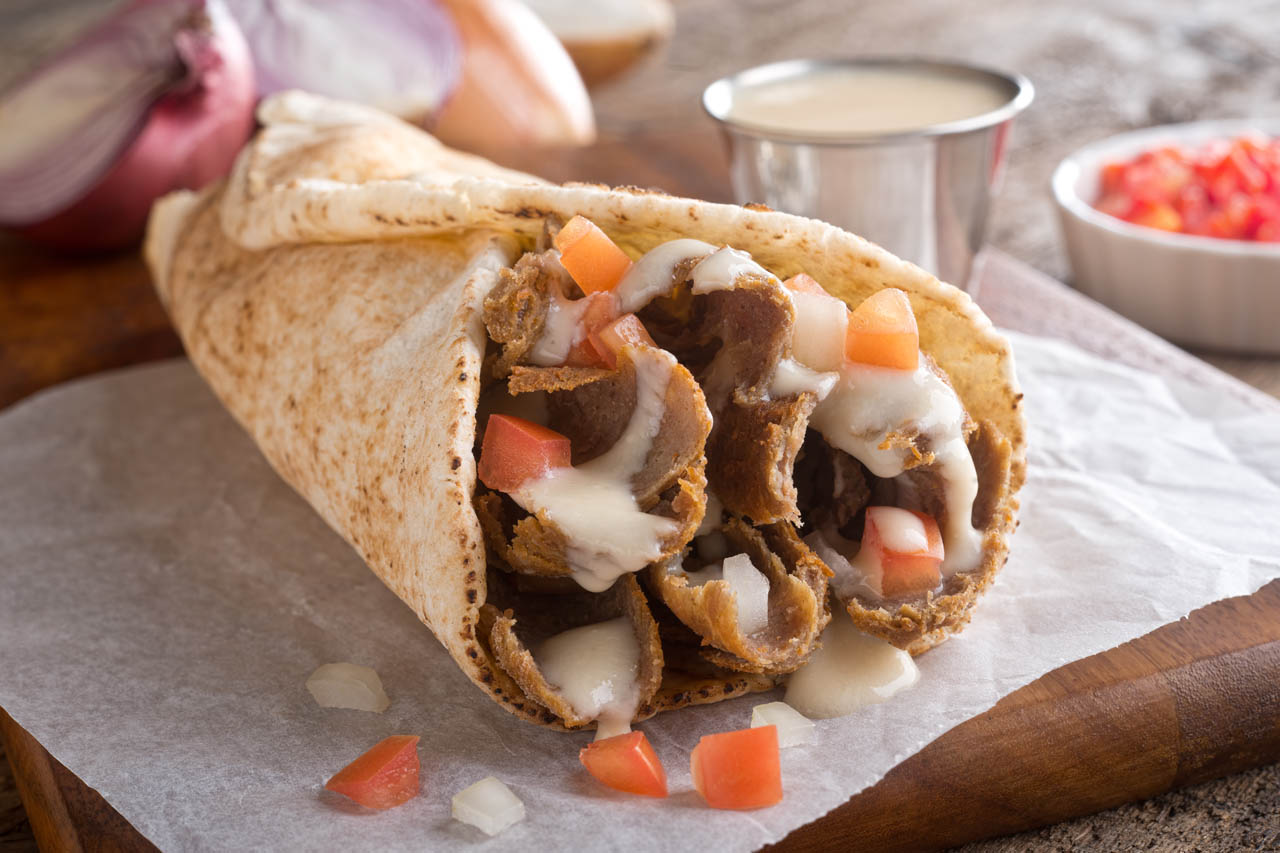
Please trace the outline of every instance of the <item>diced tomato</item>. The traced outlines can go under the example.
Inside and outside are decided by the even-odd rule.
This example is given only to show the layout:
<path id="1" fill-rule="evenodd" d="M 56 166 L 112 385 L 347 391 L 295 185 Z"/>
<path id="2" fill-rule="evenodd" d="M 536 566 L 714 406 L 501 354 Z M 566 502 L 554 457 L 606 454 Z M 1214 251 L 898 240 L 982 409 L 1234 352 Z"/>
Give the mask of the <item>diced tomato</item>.
<path id="1" fill-rule="evenodd" d="M 561 252 L 561 263 L 585 293 L 608 291 L 615 287 L 632 264 L 630 258 L 596 225 L 584 217 L 574 216 L 560 231 L 554 239 L 555 247 Z"/>
<path id="2" fill-rule="evenodd" d="M 400 805 L 418 795 L 420 784 L 420 765 L 417 749 L 419 736 L 393 735 L 381 741 L 330 778 L 324 788 L 343 795 L 368 808 L 387 809 Z"/>
<path id="3" fill-rule="evenodd" d="M 878 584 L 880 593 L 888 599 L 920 594 L 936 588 L 941 582 L 940 564 L 944 556 L 943 543 L 937 521 L 925 514 L 893 507 L 867 507 L 858 563 L 869 571 L 868 580 L 874 589 Z"/>
<path id="4" fill-rule="evenodd" d="M 1280 140 L 1254 136 L 1209 141 L 1193 151 L 1169 146 L 1141 153 L 1127 162 L 1106 164 L 1100 172 L 1101 193 L 1095 205 L 1100 211 L 1134 223 L 1158 229 L 1227 239 L 1250 240 L 1270 239 L 1278 226 L 1268 224 L 1280 218 L 1280 188 Z"/>
<path id="5" fill-rule="evenodd" d="M 695 788 L 711 807 L 721 809 L 754 809 L 775 805 L 783 798 L 777 728 L 773 725 L 703 736 L 691 754 L 691 771 Z"/>
<path id="6" fill-rule="evenodd" d="M 571 347 L 565 362 L 566 366 L 585 367 L 607 367 L 590 341 L 591 335 L 615 320 L 617 316 L 617 304 L 612 294 L 603 292 L 589 294 L 586 298 L 588 303 L 583 312 L 580 322 L 582 338 Z"/>
<path id="7" fill-rule="evenodd" d="M 586 366 L 613 369 L 617 368 L 617 354 L 625 344 L 657 346 L 639 319 L 635 314 L 626 314 L 589 335 L 572 349 L 567 363 L 574 366 Z"/>
<path id="8" fill-rule="evenodd" d="M 919 349 L 918 327 L 906 293 L 896 288 L 887 288 L 873 294 L 861 303 L 850 315 L 845 347 L 846 357 L 851 361 L 904 370 L 915 370 L 918 365 Z"/>
<path id="9" fill-rule="evenodd" d="M 1100 175 L 1101 186 L 1104 194 L 1110 194 L 1119 191 L 1123 186 L 1125 171 L 1125 165 L 1118 163 L 1108 163 L 1102 169 Z"/>
<path id="10" fill-rule="evenodd" d="M 483 438 L 477 474 L 480 480 L 491 489 L 508 492 L 517 488 L 528 479 L 543 476 L 549 469 L 570 466 L 571 451 L 570 440 L 562 434 L 533 422 L 509 415 L 494 414 L 489 417 Z"/>
<path id="11" fill-rule="evenodd" d="M 665 770 L 647 738 L 642 732 L 635 731 L 596 741 L 580 750 L 580 761 L 590 774 L 606 786 L 623 792 L 652 797 L 667 797 L 668 791 Z"/>
<path id="12" fill-rule="evenodd" d="M 596 347 L 608 363 L 608 367 L 612 368 L 616 367 L 618 353 L 624 345 L 647 346 L 657 346 L 636 314 L 626 314 L 591 335 L 596 341 Z"/>
<path id="13" fill-rule="evenodd" d="M 1161 230 L 1177 232 L 1182 229 L 1182 218 L 1170 204 L 1141 202 L 1130 216 L 1130 222 Z"/>
<path id="14" fill-rule="evenodd" d="M 830 296 L 829 292 L 819 283 L 807 274 L 800 273 L 788 279 L 783 282 L 784 286 L 794 291 L 799 292 L 812 293 L 817 295 Z"/>

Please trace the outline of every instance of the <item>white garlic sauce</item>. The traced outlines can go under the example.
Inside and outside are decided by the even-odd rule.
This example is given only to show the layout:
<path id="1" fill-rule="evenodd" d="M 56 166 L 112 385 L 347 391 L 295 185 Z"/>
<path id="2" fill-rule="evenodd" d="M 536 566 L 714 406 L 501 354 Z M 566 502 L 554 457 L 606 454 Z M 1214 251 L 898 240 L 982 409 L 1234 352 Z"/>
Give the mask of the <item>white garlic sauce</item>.
<path id="1" fill-rule="evenodd" d="M 716 252 L 716 247 L 708 243 L 694 239 L 677 239 L 663 243 L 647 252 L 627 271 L 614 290 L 623 313 L 633 313 L 648 304 L 652 299 L 667 294 L 672 288 L 674 271 L 679 264 L 693 257 L 704 257 Z"/>
<path id="2" fill-rule="evenodd" d="M 631 479 L 643 466 L 664 418 L 666 390 L 677 361 L 671 354 L 653 347 L 627 347 L 637 376 L 636 406 L 621 437 L 606 453 L 580 466 L 553 469 L 542 477 L 526 481 L 509 495 L 526 511 L 545 514 L 568 538 L 566 557 L 574 579 L 586 590 L 598 592 L 608 589 L 621 575 L 639 570 L 662 555 L 661 541 L 679 530 L 676 520 L 641 512 L 631 488 Z"/>
<path id="3" fill-rule="evenodd" d="M 552 300 L 548 307 L 542 332 L 529 354 L 529 360 L 536 366 L 548 367 L 562 365 L 568 357 L 570 349 L 585 336 L 582 322 L 583 316 L 592 302 L 590 298 L 571 299 L 562 294 L 558 287 L 552 287 Z"/>
<path id="4" fill-rule="evenodd" d="M 640 651 L 633 625 L 626 617 L 614 619 L 573 629 L 554 635 L 543 642 L 533 655 L 544 677 L 573 708 L 577 716 L 598 721 L 597 739 L 628 732 L 637 708 L 639 698 L 638 683 Z"/>
<path id="5" fill-rule="evenodd" d="M 816 371 L 791 358 L 783 358 L 778 364 L 771 380 L 768 392 L 771 397 L 786 397 L 805 392 L 813 392 L 820 401 L 825 399 L 839 382 L 840 374 L 835 372 L 822 372 Z"/>
<path id="6" fill-rule="evenodd" d="M 691 271 L 692 291 L 696 296 L 717 290 L 732 289 L 736 286 L 736 279 L 743 275 L 754 274 L 776 282 L 777 278 L 753 260 L 748 253 L 727 247 L 716 250 L 697 264 Z"/>
<path id="7" fill-rule="evenodd" d="M 909 448 L 887 447 L 885 438 L 892 429 L 913 425 L 930 440 L 945 492 L 945 517 L 939 520 L 944 544 L 943 572 L 947 575 L 976 568 L 981 558 L 981 534 L 972 527 L 971 515 L 978 484 L 976 470 L 963 438 L 964 410 L 955 392 L 922 361 L 914 372 L 852 363 L 846 364 L 836 387 L 815 409 L 809 425 L 818 430 L 831 445 L 854 456 L 876 477 L 892 478 L 902 474 L 913 455 Z"/>
<path id="8" fill-rule="evenodd" d="M 783 701 L 808 718 L 821 719 L 845 716 L 865 706 L 884 702 L 918 682 L 919 671 L 910 655 L 886 642 L 860 632 L 848 618 L 837 615 L 823 632 L 821 645 L 801 668 L 790 676 Z"/>

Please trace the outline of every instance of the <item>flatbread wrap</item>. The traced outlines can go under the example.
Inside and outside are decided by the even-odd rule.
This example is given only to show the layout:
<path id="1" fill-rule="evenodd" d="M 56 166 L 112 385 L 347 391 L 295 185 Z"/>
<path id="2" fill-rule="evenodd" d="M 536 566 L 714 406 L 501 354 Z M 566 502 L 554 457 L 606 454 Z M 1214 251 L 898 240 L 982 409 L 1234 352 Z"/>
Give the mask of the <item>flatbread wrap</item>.
<path id="1" fill-rule="evenodd" d="M 1007 556 L 1025 465 L 1025 430 L 1009 346 L 967 295 L 834 226 L 760 208 L 715 204 L 630 188 L 551 184 L 445 148 L 424 132 L 373 110 L 291 91 L 266 99 L 259 109 L 263 126 L 223 185 L 167 197 L 153 211 L 145 250 L 157 287 L 193 363 L 276 469 L 430 628 L 468 677 L 514 714 L 551 727 L 620 730 L 659 711 L 769 689 L 805 663 L 832 617 L 919 654 L 961 628 Z"/>

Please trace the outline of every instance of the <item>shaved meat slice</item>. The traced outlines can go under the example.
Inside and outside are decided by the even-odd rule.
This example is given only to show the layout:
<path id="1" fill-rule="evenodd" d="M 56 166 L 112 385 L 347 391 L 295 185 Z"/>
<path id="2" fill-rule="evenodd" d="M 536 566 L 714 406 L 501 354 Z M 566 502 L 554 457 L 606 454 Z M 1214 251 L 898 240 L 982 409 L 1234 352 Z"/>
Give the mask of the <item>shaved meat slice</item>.
<path id="1" fill-rule="evenodd" d="M 792 672 L 805 661 L 830 617 L 826 609 L 827 570 L 820 560 L 802 543 L 790 525 L 782 523 L 756 528 L 733 516 L 710 535 L 724 536 L 731 554 L 747 554 L 753 566 L 768 579 L 768 624 L 761 630 L 747 635 L 740 626 L 737 593 L 729 581 L 713 575 L 711 579 L 700 578 L 692 560 L 687 571 L 678 558 L 649 568 L 646 579 L 648 586 L 656 591 L 668 608 L 708 646 L 702 653 L 710 661 L 723 668 L 767 674 Z"/>
<path id="2" fill-rule="evenodd" d="M 799 495 L 799 506 L 806 522 L 806 530 L 831 526 L 837 529 L 848 530 L 861 529 L 857 523 L 858 515 L 871 501 L 871 487 L 865 467 L 849 454 L 832 447 L 816 430 L 809 430 L 795 472 L 795 482 Z"/>
<path id="3" fill-rule="evenodd" d="M 490 339 L 503 346 L 491 369 L 492 376 L 504 379 L 516 364 L 530 363 L 537 345 L 547 331 L 551 316 L 576 288 L 568 274 L 559 263 L 556 251 L 548 251 L 537 254 L 525 253 L 513 268 L 502 270 L 497 284 L 484 300 L 484 320 Z"/>
<path id="4" fill-rule="evenodd" d="M 496 378 L 505 378 L 510 395 L 537 394 L 545 398 L 546 425 L 570 438 L 573 468 L 524 486 L 507 497 L 479 488 L 474 501 L 491 554 L 505 566 L 519 572 L 551 577 L 573 577 L 589 589 L 602 590 L 617 576 L 679 553 L 701 522 L 705 504 L 705 445 L 712 423 L 702 392 L 689 371 L 663 350 L 642 343 L 622 345 L 614 369 L 528 365 L 545 346 L 547 317 L 558 311 L 570 317 L 577 308 L 565 308 L 564 286 L 553 252 L 524 256 L 486 301 L 484 318 L 492 338 L 504 345 L 493 366 Z M 601 500 L 612 498 L 613 516 L 606 516 Z M 566 349 L 573 342 L 559 331 Z"/>
<path id="5" fill-rule="evenodd" d="M 922 653 L 967 624 L 975 598 L 987 587 L 1007 557 L 1008 547 L 997 531 L 1013 523 L 1011 518 L 997 518 L 995 513 L 1014 511 L 997 498 L 1006 493 L 1012 472 L 1012 445 L 990 422 L 982 421 L 967 426 L 969 446 L 979 481 L 979 498 L 973 505 L 972 524 L 985 533 L 982 545 L 982 562 L 972 570 L 956 572 L 945 580 L 940 592 L 931 591 L 912 600 L 888 602 L 860 590 L 842 603 L 859 629 L 914 654 Z M 945 512 L 944 486 L 937 468 L 922 464 L 891 480 L 876 480 L 872 487 L 877 503 L 888 497 L 898 501 L 897 505 L 932 514 Z M 847 542 L 842 550 L 853 556 L 857 546 Z"/>
<path id="6" fill-rule="evenodd" d="M 630 717 L 636 720 L 639 709 L 649 705 L 662 680 L 663 654 L 658 628 L 634 577 L 624 577 L 607 592 L 596 594 L 583 592 L 536 595 L 522 590 L 516 604 L 509 585 L 504 587 L 500 580 L 481 612 L 479 635 L 488 639 L 488 648 L 497 664 L 518 688 L 524 700 L 534 702 L 547 709 L 570 728 L 580 728 L 595 721 L 595 717 L 585 715 L 572 703 L 572 690 L 549 680 L 538 660 L 538 650 L 551 638 L 570 630 L 621 619 L 630 626 L 638 654 L 633 683 L 609 685 L 616 692 L 626 694 L 634 710 Z M 503 610 L 493 602 L 510 601 L 512 605 Z"/>
<path id="7" fill-rule="evenodd" d="M 776 277 L 747 270 L 734 276 L 730 286 L 699 293 L 691 280 L 684 281 L 666 301 L 655 301 L 641 315 L 654 331 L 655 340 L 675 353 L 698 377 L 716 421 L 708 446 L 708 477 L 729 510 L 763 524 L 784 520 L 801 523 L 792 472 L 809 419 L 819 397 L 812 391 L 773 395 L 770 387 L 781 363 L 788 357 L 795 312 L 790 298 Z M 682 306 L 691 301 L 688 321 L 669 314 L 671 305 Z M 697 276 L 697 268 L 691 266 L 685 277 Z"/>

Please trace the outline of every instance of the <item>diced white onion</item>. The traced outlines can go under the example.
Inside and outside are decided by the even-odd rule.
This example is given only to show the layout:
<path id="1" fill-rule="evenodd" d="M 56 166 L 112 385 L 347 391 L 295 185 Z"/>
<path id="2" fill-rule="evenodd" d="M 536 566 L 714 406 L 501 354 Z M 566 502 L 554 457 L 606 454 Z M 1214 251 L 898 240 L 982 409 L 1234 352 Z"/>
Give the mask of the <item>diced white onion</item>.
<path id="1" fill-rule="evenodd" d="M 476 827 L 492 837 L 525 818 L 525 808 L 523 802 L 513 794 L 507 786 L 495 777 L 489 776 L 454 795 L 452 799 L 452 815 L 454 819 Z"/>
<path id="2" fill-rule="evenodd" d="M 307 680 L 306 687 L 320 706 L 328 708 L 341 708 L 381 713 L 389 706 L 390 700 L 383 688 L 378 674 L 371 668 L 348 663 L 331 663 L 319 666 Z"/>
<path id="3" fill-rule="evenodd" d="M 755 706 L 752 711 L 751 728 L 773 725 L 777 727 L 779 746 L 783 748 L 811 743 L 814 739 L 815 723 L 784 702 L 772 702 Z"/>
<path id="4" fill-rule="evenodd" d="M 723 564 L 724 579 L 728 582 L 735 593 L 739 626 L 744 634 L 750 635 L 764 629 L 768 624 L 768 597 L 770 586 L 768 578 L 756 569 L 747 554 L 738 554 L 726 559 Z"/>
<path id="5" fill-rule="evenodd" d="M 843 362 L 848 320 L 848 309 L 841 300 L 822 294 L 792 291 L 791 295 L 796 315 L 792 341 L 792 354 L 798 361 L 818 371 L 839 370 Z"/>

